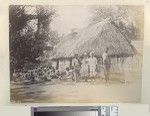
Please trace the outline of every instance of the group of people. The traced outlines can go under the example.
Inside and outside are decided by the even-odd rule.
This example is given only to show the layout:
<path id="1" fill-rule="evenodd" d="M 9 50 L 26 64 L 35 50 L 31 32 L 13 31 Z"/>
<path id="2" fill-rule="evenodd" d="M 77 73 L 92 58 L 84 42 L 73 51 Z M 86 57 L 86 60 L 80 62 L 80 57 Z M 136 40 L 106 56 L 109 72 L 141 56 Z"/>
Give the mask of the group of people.
<path id="1" fill-rule="evenodd" d="M 92 77 L 94 81 L 96 74 L 96 67 L 98 63 L 97 64 L 97 60 L 95 56 L 94 57 L 94 52 L 91 52 L 88 57 L 88 54 L 84 53 L 82 61 L 80 60 L 78 54 L 75 54 L 73 61 L 72 59 L 72 64 L 74 71 L 74 77 L 76 82 L 78 82 L 80 77 L 85 77 L 85 81 L 87 81 L 88 77 Z"/>
<path id="2" fill-rule="evenodd" d="M 42 81 L 51 80 L 53 78 L 58 78 L 59 76 L 59 75 L 53 66 L 37 66 L 35 67 L 31 68 L 33 69 L 26 69 L 26 68 L 18 70 L 14 70 L 13 76 L 13 80 L 16 81 L 25 81 L 25 80 L 33 82 Z"/>
<path id="3" fill-rule="evenodd" d="M 97 71 L 96 71 L 98 63 L 97 59 L 94 54 L 94 52 L 90 52 L 92 53 L 89 53 L 89 55 L 86 53 L 84 53 L 83 58 L 81 61 L 79 57 L 77 53 L 76 55 L 75 53 L 74 58 L 72 61 L 73 71 L 73 76 L 75 81 L 78 82 L 80 78 L 80 77 L 84 77 L 86 82 L 87 81 L 88 81 L 89 78 L 94 81 L 97 74 Z M 104 73 L 106 82 L 109 82 L 109 77 L 110 67 L 111 63 L 110 58 L 108 54 L 108 49 L 105 49 L 107 50 L 103 53 L 102 58 Z"/>
<path id="4" fill-rule="evenodd" d="M 21 80 L 29 80 L 32 82 L 44 80 L 50 80 L 53 78 L 58 78 L 62 80 L 63 79 L 72 78 L 73 81 L 78 82 L 82 78 L 84 78 L 86 82 L 90 79 L 90 80 L 94 81 L 96 76 L 97 76 L 97 69 L 98 63 L 97 59 L 94 54 L 94 52 L 88 53 L 90 54 L 84 53 L 84 54 L 82 58 L 77 54 L 75 54 L 73 59 L 72 60 L 72 65 L 71 67 L 67 67 L 65 72 L 60 72 L 59 69 L 55 69 L 51 64 L 48 66 L 37 66 L 29 70 L 30 69 L 23 69 L 20 71 L 15 70 L 13 74 L 14 81 Z M 110 58 L 108 54 L 108 49 L 103 53 L 102 58 L 103 66 L 106 83 L 107 82 L 109 81 L 110 64 Z"/>

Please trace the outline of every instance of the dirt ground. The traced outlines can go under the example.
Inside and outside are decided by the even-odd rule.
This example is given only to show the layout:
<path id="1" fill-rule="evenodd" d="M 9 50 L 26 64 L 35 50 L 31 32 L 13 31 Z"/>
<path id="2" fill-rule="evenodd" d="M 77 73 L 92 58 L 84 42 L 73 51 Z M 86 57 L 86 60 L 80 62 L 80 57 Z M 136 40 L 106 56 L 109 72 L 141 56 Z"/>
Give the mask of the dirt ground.
<path id="1" fill-rule="evenodd" d="M 66 80 L 52 79 L 52 81 L 44 82 L 33 84 L 27 83 L 29 84 L 17 83 L 12 83 L 11 81 L 11 87 L 10 91 L 11 95 L 11 101 L 12 103 L 16 102 L 21 103 L 19 102 L 24 103 L 30 102 L 35 103 L 91 103 L 112 102 L 138 102 L 140 101 L 141 91 L 141 76 L 136 73 L 131 75 L 133 76 L 128 77 L 128 78 L 126 83 L 123 82 L 123 78 L 119 78 L 122 76 L 118 74 L 111 74 L 111 79 L 109 84 L 106 84 L 105 80 L 103 78 L 99 77 L 94 81 L 88 80 L 90 81 L 86 82 L 83 80 L 77 83 L 74 82 L 70 79 Z"/>

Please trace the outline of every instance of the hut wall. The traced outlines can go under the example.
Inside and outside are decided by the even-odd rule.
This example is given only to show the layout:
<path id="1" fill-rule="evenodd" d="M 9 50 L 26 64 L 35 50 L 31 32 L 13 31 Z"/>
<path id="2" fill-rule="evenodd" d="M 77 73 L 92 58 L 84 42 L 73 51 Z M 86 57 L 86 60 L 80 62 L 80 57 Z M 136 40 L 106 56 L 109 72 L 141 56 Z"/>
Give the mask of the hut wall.
<path id="1" fill-rule="evenodd" d="M 126 57 L 118 58 L 111 58 L 111 74 L 118 74 L 123 76 L 125 75 L 127 77 L 135 77 L 133 76 L 137 77 L 138 74 L 140 78 L 141 74 L 142 68 L 142 55 L 138 55 L 140 54 L 133 56 L 134 57 L 130 57 L 124 58 Z M 63 71 L 62 72 L 66 70 L 67 67 L 70 67 L 70 60 L 67 60 L 63 59 L 65 60 L 60 60 L 59 63 L 59 71 Z M 101 75 L 103 73 L 102 58 L 98 58 L 98 63 L 97 72 Z M 57 64 L 58 63 L 54 62 L 52 64 L 55 68 Z"/>
<path id="2" fill-rule="evenodd" d="M 66 71 L 64 70 L 68 67 L 70 67 L 70 60 L 60 60 L 59 63 L 59 71 Z"/>
<path id="3" fill-rule="evenodd" d="M 116 59 L 118 58 L 113 58 L 111 61 L 111 73 L 116 73 L 121 75 L 125 77 L 141 77 L 142 69 L 142 55 L 136 55 L 132 57 L 122 58 L 120 58 Z"/>
<path id="4" fill-rule="evenodd" d="M 52 65 L 56 70 L 57 64 L 57 62 L 56 61 L 52 61 Z"/>
<path id="5" fill-rule="evenodd" d="M 126 57 L 118 58 L 111 58 L 111 64 L 110 75 L 116 76 L 115 75 L 118 77 L 118 76 L 123 79 L 125 78 L 129 78 L 129 80 L 132 76 L 132 78 L 136 77 L 140 78 L 142 73 L 142 55 L 138 55 L 140 54 L 133 56 L 134 57 L 130 57 L 124 58 Z M 103 67 L 101 61 L 103 59 L 99 59 L 101 60 L 98 60 L 98 66 L 97 71 L 99 75 L 103 77 L 104 76 L 104 72 Z"/>

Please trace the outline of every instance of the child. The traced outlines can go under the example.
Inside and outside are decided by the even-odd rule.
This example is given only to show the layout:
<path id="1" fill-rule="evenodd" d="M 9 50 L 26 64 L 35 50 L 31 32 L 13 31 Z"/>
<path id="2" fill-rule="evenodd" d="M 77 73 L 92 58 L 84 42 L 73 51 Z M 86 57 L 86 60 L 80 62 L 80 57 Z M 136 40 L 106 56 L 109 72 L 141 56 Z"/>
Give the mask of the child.
<path id="1" fill-rule="evenodd" d="M 65 73 L 67 75 L 65 75 L 67 79 L 72 78 L 73 78 L 73 70 L 68 67 L 67 66 Z"/>

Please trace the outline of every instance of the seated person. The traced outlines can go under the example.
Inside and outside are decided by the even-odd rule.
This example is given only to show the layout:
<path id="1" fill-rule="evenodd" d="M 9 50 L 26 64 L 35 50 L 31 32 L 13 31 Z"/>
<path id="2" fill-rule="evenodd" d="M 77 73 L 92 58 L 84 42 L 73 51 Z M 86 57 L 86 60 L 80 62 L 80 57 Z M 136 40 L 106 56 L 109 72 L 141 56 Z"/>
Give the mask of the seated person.
<path id="1" fill-rule="evenodd" d="M 68 78 L 73 78 L 73 70 L 71 68 L 67 67 L 65 71 L 65 77 Z"/>

